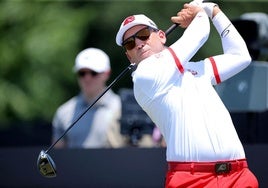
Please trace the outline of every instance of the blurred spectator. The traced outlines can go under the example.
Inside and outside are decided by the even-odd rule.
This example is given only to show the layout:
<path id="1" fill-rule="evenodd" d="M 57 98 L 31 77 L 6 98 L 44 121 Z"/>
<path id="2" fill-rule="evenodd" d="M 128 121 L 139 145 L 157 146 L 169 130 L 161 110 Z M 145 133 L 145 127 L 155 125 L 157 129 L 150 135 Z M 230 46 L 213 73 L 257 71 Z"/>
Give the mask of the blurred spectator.
<path id="1" fill-rule="evenodd" d="M 55 142 L 63 133 L 86 109 L 95 99 L 100 94 L 103 92 L 106 87 L 106 83 L 109 78 L 111 70 L 110 65 L 110 60 L 107 54 L 99 49 L 93 48 L 89 48 L 80 52 L 77 56 L 75 60 L 74 72 L 76 73 L 81 92 L 60 106 L 55 113 L 53 120 L 53 128 L 52 141 Z M 65 147 L 72 148 L 113 148 L 122 147 L 124 144 L 124 140 L 120 132 L 120 126 L 119 121 L 121 113 L 121 104 L 120 97 L 111 90 L 108 90 L 106 94 L 99 99 L 98 101 L 72 128 L 56 145 L 57 148 Z"/>

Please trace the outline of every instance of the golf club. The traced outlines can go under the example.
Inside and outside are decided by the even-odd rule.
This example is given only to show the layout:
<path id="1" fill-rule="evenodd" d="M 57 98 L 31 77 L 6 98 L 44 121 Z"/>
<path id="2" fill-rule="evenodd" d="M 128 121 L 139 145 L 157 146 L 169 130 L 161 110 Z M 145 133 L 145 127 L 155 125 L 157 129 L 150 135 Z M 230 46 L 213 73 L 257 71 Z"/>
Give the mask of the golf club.
<path id="1" fill-rule="evenodd" d="M 59 140 L 61 140 L 72 127 L 86 114 L 88 110 L 90 110 L 95 103 L 119 80 L 128 72 L 131 70 L 135 70 L 136 66 L 136 64 L 131 64 L 126 68 L 115 78 L 113 82 L 111 82 L 101 94 L 93 101 L 91 105 L 87 107 L 87 108 L 65 131 L 46 151 L 42 150 L 41 151 L 38 157 L 37 162 L 37 167 L 41 175 L 48 178 L 56 177 L 57 172 L 56 170 L 56 166 L 54 162 L 50 156 L 48 154 L 49 151 L 57 144 Z M 178 26 L 178 24 L 174 24 L 166 30 L 165 34 L 168 35 Z"/>

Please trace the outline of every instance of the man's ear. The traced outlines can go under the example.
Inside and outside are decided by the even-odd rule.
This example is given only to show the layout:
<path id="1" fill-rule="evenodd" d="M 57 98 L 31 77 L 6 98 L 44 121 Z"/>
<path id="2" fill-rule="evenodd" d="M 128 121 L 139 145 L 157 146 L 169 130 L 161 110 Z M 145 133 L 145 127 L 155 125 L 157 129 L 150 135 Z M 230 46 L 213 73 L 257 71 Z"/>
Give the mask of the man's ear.
<path id="1" fill-rule="evenodd" d="M 160 30 L 159 31 L 159 36 L 160 38 L 162 43 L 165 44 L 166 42 L 166 36 L 164 31 Z"/>

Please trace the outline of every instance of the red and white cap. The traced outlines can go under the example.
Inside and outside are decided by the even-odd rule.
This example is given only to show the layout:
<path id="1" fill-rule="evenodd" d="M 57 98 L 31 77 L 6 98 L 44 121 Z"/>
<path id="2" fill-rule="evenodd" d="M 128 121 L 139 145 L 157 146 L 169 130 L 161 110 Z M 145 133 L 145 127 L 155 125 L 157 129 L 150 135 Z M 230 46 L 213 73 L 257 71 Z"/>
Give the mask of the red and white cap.
<path id="1" fill-rule="evenodd" d="M 158 29 L 157 25 L 150 19 L 146 16 L 142 14 L 137 14 L 139 15 L 133 15 L 126 18 L 125 19 L 122 23 L 118 32 L 117 31 L 116 40 L 117 45 L 122 46 L 123 41 L 123 37 L 126 31 L 132 27 L 138 25 L 144 25 L 152 27 L 150 28 Z"/>
<path id="2" fill-rule="evenodd" d="M 103 72 L 110 71 L 110 60 L 108 55 L 103 51 L 99 49 L 95 48 L 87 48 L 80 52 L 76 57 L 75 62 L 74 71 L 77 72 L 81 69 L 89 69 L 99 73 Z"/>

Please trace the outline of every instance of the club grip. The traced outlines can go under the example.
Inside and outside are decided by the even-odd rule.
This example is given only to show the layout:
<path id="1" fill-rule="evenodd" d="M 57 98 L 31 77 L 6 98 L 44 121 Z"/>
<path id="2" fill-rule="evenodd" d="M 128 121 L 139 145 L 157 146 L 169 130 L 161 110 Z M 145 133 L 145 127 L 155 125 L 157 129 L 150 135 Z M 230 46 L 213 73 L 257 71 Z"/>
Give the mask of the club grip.
<path id="1" fill-rule="evenodd" d="M 177 29 L 178 24 L 176 23 L 175 23 L 169 27 L 165 32 L 166 35 L 169 35 L 176 27 Z"/>

